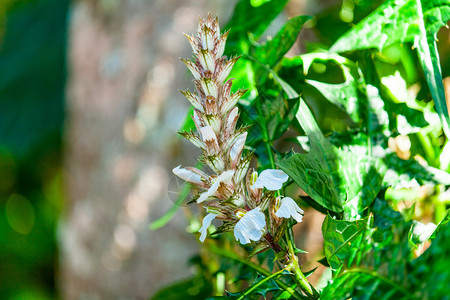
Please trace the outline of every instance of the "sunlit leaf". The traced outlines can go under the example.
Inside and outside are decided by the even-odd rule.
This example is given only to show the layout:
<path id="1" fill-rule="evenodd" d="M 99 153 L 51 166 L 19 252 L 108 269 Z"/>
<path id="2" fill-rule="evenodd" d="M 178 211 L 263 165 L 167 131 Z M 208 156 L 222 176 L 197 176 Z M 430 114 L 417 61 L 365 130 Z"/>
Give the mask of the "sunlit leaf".
<path id="1" fill-rule="evenodd" d="M 376 169 L 377 160 L 363 155 L 357 155 L 337 149 L 326 140 L 318 129 L 315 121 L 305 104 L 301 103 L 296 117 L 306 132 L 310 140 L 311 148 L 310 152 L 306 154 L 295 154 L 280 163 L 280 167 L 315 201 L 327 209 L 337 213 L 344 212 L 348 218 L 358 218 L 359 213 L 369 206 L 379 191 L 382 177 Z"/>
<path id="2" fill-rule="evenodd" d="M 335 270 L 341 266 L 348 257 L 350 253 L 352 245 L 357 241 L 355 240 L 362 238 L 364 229 L 366 228 L 367 223 L 367 219 L 358 220 L 354 221 L 336 220 L 327 215 L 322 225 L 322 231 L 324 238 L 324 252 L 330 267 Z"/>
<path id="3" fill-rule="evenodd" d="M 450 18 L 450 0 L 390 0 L 384 2 L 382 5 L 345 34 L 329 49 L 334 52 L 340 52 L 357 50 L 369 48 L 376 48 L 380 49 L 394 43 L 401 42 L 414 42 L 414 46 L 417 47 L 424 73 L 445 132 L 448 137 L 450 134 L 450 118 L 445 99 L 444 88 L 435 38 L 437 30 L 444 25 Z"/>

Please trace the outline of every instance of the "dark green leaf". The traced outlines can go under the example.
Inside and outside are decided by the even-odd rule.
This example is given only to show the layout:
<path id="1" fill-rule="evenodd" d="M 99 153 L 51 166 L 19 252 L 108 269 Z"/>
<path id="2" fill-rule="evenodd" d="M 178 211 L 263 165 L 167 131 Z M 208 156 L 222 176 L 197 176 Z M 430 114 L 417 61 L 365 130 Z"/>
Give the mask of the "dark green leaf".
<path id="1" fill-rule="evenodd" d="M 409 272 L 409 280 L 412 286 L 419 294 L 419 299 L 449 299 L 448 290 L 448 282 L 450 282 L 450 273 L 447 268 L 450 264 L 450 243 L 448 242 L 450 239 L 450 226 L 448 222 L 440 228 L 440 229 L 431 245 L 422 255 L 412 262 Z"/>
<path id="2" fill-rule="evenodd" d="M 297 16 L 289 19 L 275 37 L 269 39 L 261 45 L 256 45 L 253 49 L 253 56 L 262 63 L 266 65 L 270 68 L 274 66 L 279 62 L 292 46 L 295 42 L 299 34 L 303 24 L 312 18 L 308 16 Z"/>
<path id="3" fill-rule="evenodd" d="M 367 225 L 367 219 L 352 221 L 337 220 L 333 219 L 329 216 L 327 216 L 322 225 L 322 231 L 324 238 L 324 249 L 325 255 L 330 266 L 333 270 L 337 270 L 348 258 L 353 246 L 353 244 L 363 237 L 363 233 Z"/>
<path id="4" fill-rule="evenodd" d="M 311 146 L 310 152 L 306 154 L 295 154 L 280 163 L 280 167 L 315 201 L 327 209 L 337 213 L 344 211 L 347 219 L 357 219 L 360 212 L 370 205 L 380 189 L 380 185 L 382 178 L 377 169 L 381 168 L 378 161 L 367 156 L 354 154 L 335 148 L 323 137 L 306 105 L 301 103 L 296 117 L 306 132 L 310 140 Z"/>
<path id="5" fill-rule="evenodd" d="M 253 6 L 249 0 L 240 0 L 234 8 L 234 12 L 225 29 L 232 29 L 228 37 L 228 42 L 232 48 L 237 47 L 242 49 L 242 43 L 249 45 L 248 33 L 250 33 L 256 38 L 260 37 L 264 32 L 272 21 L 282 10 L 286 4 L 288 0 L 273 0 L 257 7 Z M 253 16 L 250 19 L 249 16 Z"/>

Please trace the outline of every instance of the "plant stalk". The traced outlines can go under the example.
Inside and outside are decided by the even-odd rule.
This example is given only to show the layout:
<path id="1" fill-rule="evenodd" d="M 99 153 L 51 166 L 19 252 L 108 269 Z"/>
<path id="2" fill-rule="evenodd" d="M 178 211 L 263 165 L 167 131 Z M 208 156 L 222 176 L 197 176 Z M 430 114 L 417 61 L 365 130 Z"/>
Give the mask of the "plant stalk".
<path id="1" fill-rule="evenodd" d="M 296 282 L 302 291 L 307 295 L 309 299 L 313 299 L 315 300 L 320 298 L 320 294 L 317 291 L 308 281 L 306 277 L 301 270 L 300 266 L 299 266 L 297 257 L 294 252 L 292 244 L 289 240 L 288 242 L 289 246 L 289 256 L 290 260 L 288 266 L 288 270 L 292 272 L 294 276 L 294 278 Z"/>

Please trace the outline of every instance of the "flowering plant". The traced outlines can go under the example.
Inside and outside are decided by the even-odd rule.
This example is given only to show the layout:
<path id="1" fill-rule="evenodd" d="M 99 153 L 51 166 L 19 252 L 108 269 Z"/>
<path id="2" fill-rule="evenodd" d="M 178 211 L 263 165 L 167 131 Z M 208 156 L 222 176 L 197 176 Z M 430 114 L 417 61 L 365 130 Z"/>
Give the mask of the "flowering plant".
<path id="1" fill-rule="evenodd" d="M 179 133 L 203 151 L 199 161 L 204 168 L 175 166 L 173 173 L 190 184 L 194 193 L 192 201 L 204 208 L 202 222 L 197 229 L 203 250 L 198 278 L 207 278 L 208 284 L 192 282 L 197 288 L 196 298 L 221 299 L 224 295 L 241 299 L 257 299 L 270 296 L 274 299 L 438 299 L 446 295 L 446 282 L 450 276 L 438 261 L 449 248 L 445 240 L 449 235 L 446 188 L 450 185 L 450 159 L 450 148 L 446 137 L 450 133 L 448 112 L 442 97 L 443 87 L 436 53 L 431 51 L 435 45 L 433 37 L 447 15 L 445 9 L 435 1 L 422 6 L 421 1 L 387 1 L 337 40 L 328 51 L 317 51 L 288 58 L 284 56 L 294 44 L 302 26 L 311 17 L 299 16 L 289 19 L 276 35 L 261 43 L 256 42 L 287 1 L 269 1 L 264 4 L 241 0 L 238 4 L 225 32 L 221 34 L 217 18 L 201 19 L 196 35 L 187 37 L 193 49 L 194 60 L 183 60 L 195 79 L 196 92 L 182 91 L 193 107 L 191 130 Z M 419 83 L 429 86 L 437 111 L 428 102 L 408 97 L 407 82 L 397 70 L 393 74 L 380 72 L 380 50 L 401 43 L 415 43 L 426 77 Z M 294 225 L 321 212 L 323 220 L 322 225 L 323 251 L 318 253 L 319 261 L 307 262 L 301 267 L 297 255 L 306 251 L 297 248 Z M 327 117 L 314 116 L 308 106 L 321 108 Z M 292 152 L 280 151 L 283 146 L 292 141 Z M 419 30 L 404 35 L 404 28 L 414 28 L 419 23 Z M 307 276 L 318 273 L 321 280 L 308 281 Z M 230 75 L 244 88 L 236 90 Z M 381 36 L 377 25 L 388 24 Z M 242 55 L 228 59 L 224 54 Z M 442 277 L 437 276 L 434 270 L 442 270 Z M 165 298 L 163 292 L 154 299 Z M 432 210 L 432 221 L 426 212 Z M 313 269 L 304 272 L 305 265 Z"/>

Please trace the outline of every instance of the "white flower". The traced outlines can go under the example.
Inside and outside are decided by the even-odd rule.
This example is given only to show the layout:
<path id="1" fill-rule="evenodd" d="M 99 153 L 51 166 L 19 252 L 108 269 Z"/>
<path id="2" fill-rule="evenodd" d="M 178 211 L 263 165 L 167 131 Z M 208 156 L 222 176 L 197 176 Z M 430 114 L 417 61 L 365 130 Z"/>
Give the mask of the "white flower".
<path id="1" fill-rule="evenodd" d="M 212 220 L 216 218 L 219 214 L 213 213 L 209 213 L 209 214 L 205 216 L 202 223 L 202 227 L 197 231 L 201 233 L 199 240 L 203 243 L 207 235 L 207 230 L 208 228 L 211 224 Z"/>
<path id="2" fill-rule="evenodd" d="M 258 207 L 246 213 L 236 224 L 234 230 L 234 235 L 236 239 L 242 244 L 246 244 L 250 243 L 250 240 L 259 241 L 264 231 L 264 228 L 266 224 L 265 219 L 265 215 L 261 211 L 259 207 Z"/>
<path id="3" fill-rule="evenodd" d="M 285 197 L 281 199 L 281 203 L 278 209 L 275 214 L 277 217 L 282 218 L 287 218 L 291 217 L 295 219 L 298 222 L 302 222 L 303 215 L 302 217 L 302 215 L 304 212 L 296 203 L 292 198 L 288 197 Z M 279 198 L 278 196 L 277 201 L 278 203 L 280 196 Z"/>
<path id="4" fill-rule="evenodd" d="M 173 173 L 182 179 L 189 182 L 197 184 L 201 184 L 202 182 L 202 177 L 198 174 L 197 174 L 190 170 L 184 168 L 180 168 L 181 166 L 182 165 L 178 166 L 172 170 Z"/>
<path id="5" fill-rule="evenodd" d="M 212 184 L 210 188 L 205 192 L 201 194 L 199 198 L 197 200 L 198 204 L 204 201 L 209 197 L 215 194 L 215 193 L 219 187 L 221 182 L 225 182 L 230 181 L 234 174 L 234 170 L 229 170 L 224 172 L 220 175 L 214 179 L 212 180 Z"/>
<path id="6" fill-rule="evenodd" d="M 267 169 L 269 170 L 264 170 L 257 178 L 256 182 L 254 183 L 253 188 L 261 188 L 265 187 L 268 190 L 273 191 L 278 190 L 282 188 L 282 184 L 288 180 L 288 175 L 281 170 L 271 169 Z"/>

